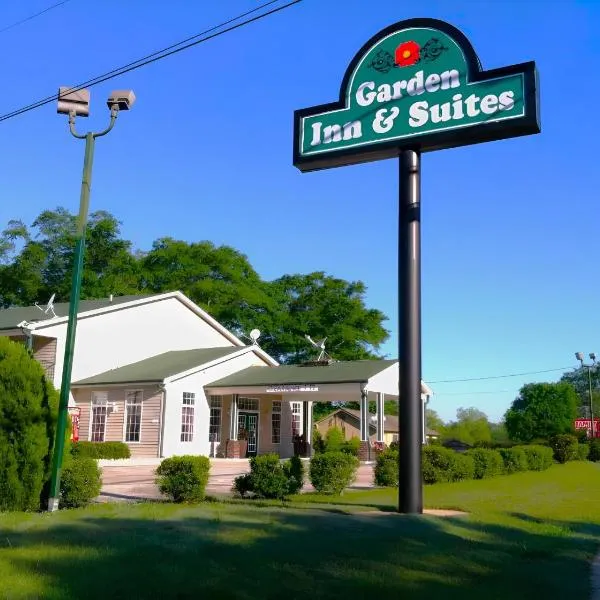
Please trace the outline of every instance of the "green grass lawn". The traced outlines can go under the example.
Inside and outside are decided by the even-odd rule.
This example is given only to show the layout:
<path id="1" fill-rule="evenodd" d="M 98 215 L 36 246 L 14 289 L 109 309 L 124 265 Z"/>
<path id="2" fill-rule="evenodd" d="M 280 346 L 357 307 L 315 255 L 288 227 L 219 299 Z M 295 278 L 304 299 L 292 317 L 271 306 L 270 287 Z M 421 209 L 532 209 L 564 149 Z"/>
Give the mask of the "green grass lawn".
<path id="1" fill-rule="evenodd" d="M 301 599 L 340 598 L 501 600 L 587 598 L 589 594 L 589 563 L 600 545 L 600 467 L 590 463 L 573 463 L 540 473 L 527 473 L 488 480 L 426 487 L 426 506 L 466 509 L 470 516 L 453 518 L 408 517 L 381 512 L 395 505 L 397 490 L 352 491 L 333 501 L 313 494 L 297 497 L 285 508 L 239 503 L 207 503 L 200 506 L 183 507 L 160 503 L 104 505 L 53 514 L 0 514 L 0 598 L 42 598 L 71 599 L 120 598 Z"/>

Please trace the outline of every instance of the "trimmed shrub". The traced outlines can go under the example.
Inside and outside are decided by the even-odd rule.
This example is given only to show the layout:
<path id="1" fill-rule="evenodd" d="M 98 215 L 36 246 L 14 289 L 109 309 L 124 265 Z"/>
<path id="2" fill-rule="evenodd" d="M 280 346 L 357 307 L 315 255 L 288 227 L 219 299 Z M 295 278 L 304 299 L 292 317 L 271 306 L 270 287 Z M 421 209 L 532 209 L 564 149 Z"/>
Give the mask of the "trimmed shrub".
<path id="1" fill-rule="evenodd" d="M 320 431 L 315 427 L 313 433 L 313 444 L 312 444 L 315 455 L 316 454 L 324 453 L 326 450 L 326 445 L 325 440 L 322 435 Z"/>
<path id="2" fill-rule="evenodd" d="M 467 454 L 455 453 L 454 462 L 451 468 L 451 480 L 452 482 L 474 479 L 475 465 L 473 458 Z"/>
<path id="3" fill-rule="evenodd" d="M 198 502 L 203 500 L 205 496 L 205 489 L 209 478 L 210 464 L 208 457 L 202 456 L 183 455 L 164 459 L 156 470 L 156 483 L 161 493 L 167 495 L 175 502 Z"/>
<path id="4" fill-rule="evenodd" d="M 38 510 L 43 500 L 43 489 L 49 482 L 58 403 L 58 394 L 50 382 L 46 381 L 44 371 L 23 344 L 14 342 L 5 337 L 0 337 L 0 511 L 19 511 Z"/>
<path id="5" fill-rule="evenodd" d="M 304 481 L 304 466 L 300 457 L 296 456 L 283 463 L 282 467 L 288 480 L 288 486 L 287 495 L 293 495 L 299 493 L 303 487 Z"/>
<path id="6" fill-rule="evenodd" d="M 60 486 L 60 499 L 59 506 L 62 508 L 75 508 L 84 506 L 100 494 L 102 481 L 101 480 L 101 472 L 95 460 L 91 458 L 83 457 L 74 457 L 66 463 L 62 471 Z"/>
<path id="7" fill-rule="evenodd" d="M 524 452 L 527 458 L 528 470 L 535 471 L 542 471 L 548 469 L 553 463 L 553 452 L 550 447 L 541 445 L 522 445 L 515 448 L 521 448 Z"/>
<path id="8" fill-rule="evenodd" d="M 111 442 L 98 442 L 80 441 L 72 445 L 71 452 L 74 456 L 85 457 L 97 459 L 123 459 L 130 458 L 131 454 L 129 446 L 122 442 L 117 441 Z"/>
<path id="9" fill-rule="evenodd" d="M 232 490 L 238 495 L 244 497 L 251 492 L 256 498 L 277 499 L 282 500 L 291 495 L 298 493 L 303 486 L 304 468 L 300 457 L 296 456 L 282 463 L 278 455 L 274 454 L 268 454 L 250 458 L 250 472 L 235 478 Z"/>
<path id="10" fill-rule="evenodd" d="M 356 436 L 348 440 L 343 443 L 341 447 L 341 451 L 350 454 L 354 456 L 358 456 L 360 447 L 360 439 Z"/>
<path id="11" fill-rule="evenodd" d="M 479 479 L 490 478 L 502 474 L 504 471 L 504 464 L 502 456 L 499 451 L 482 448 L 475 448 L 465 453 L 472 458 L 474 462 L 474 478 Z"/>
<path id="12" fill-rule="evenodd" d="M 345 436 L 343 432 L 340 428 L 336 427 L 332 427 L 326 432 L 325 439 L 325 452 L 340 452 L 346 443 Z"/>
<path id="13" fill-rule="evenodd" d="M 553 451 L 554 459 L 561 464 L 578 459 L 578 441 L 576 436 L 568 434 L 560 434 L 553 436 L 550 440 L 550 445 Z"/>
<path id="14" fill-rule="evenodd" d="M 344 489 L 350 485 L 355 479 L 359 463 L 358 458 L 349 454 L 342 452 L 327 452 L 316 456 L 311 460 L 309 474 L 310 480 L 313 486 L 319 493 L 331 495 L 341 495 Z"/>
<path id="15" fill-rule="evenodd" d="M 590 440 L 589 445 L 589 454 L 588 459 L 591 461 L 596 462 L 600 461 L 600 439 L 595 438 L 595 439 Z"/>
<path id="16" fill-rule="evenodd" d="M 578 453 L 577 460 L 581 461 L 585 461 L 588 460 L 589 455 L 590 451 L 590 445 L 587 443 L 580 443 L 578 444 L 577 453 Z"/>
<path id="17" fill-rule="evenodd" d="M 456 458 L 460 455 L 450 449 L 439 446 L 425 446 L 422 451 L 422 470 L 423 480 L 425 484 L 431 484 L 455 481 L 457 477 L 462 477 L 463 473 L 469 471 L 469 460 L 464 461 L 459 465 L 457 461 L 462 460 Z"/>
<path id="18" fill-rule="evenodd" d="M 375 485 L 385 487 L 397 487 L 399 484 L 399 454 L 398 450 L 392 448 L 388 448 L 377 455 L 375 468 L 374 469 L 374 481 Z"/>
<path id="19" fill-rule="evenodd" d="M 503 460 L 505 473 L 511 474 L 528 470 L 528 464 L 527 457 L 522 448 L 512 447 L 514 448 L 507 448 L 499 449 L 499 452 Z"/>

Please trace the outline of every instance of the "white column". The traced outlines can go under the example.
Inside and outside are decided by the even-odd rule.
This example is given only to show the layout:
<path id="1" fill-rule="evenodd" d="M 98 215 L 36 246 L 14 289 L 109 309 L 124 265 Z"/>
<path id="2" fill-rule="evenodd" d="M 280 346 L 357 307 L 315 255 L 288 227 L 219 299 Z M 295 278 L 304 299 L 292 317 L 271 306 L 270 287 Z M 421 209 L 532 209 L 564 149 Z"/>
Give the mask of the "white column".
<path id="1" fill-rule="evenodd" d="M 306 440 L 309 445 L 312 445 L 313 422 L 313 401 L 308 401 L 304 404 L 307 408 L 305 417 L 306 421 Z"/>
<path id="2" fill-rule="evenodd" d="M 238 395 L 234 394 L 232 397 L 231 407 L 230 414 L 230 434 L 229 438 L 234 441 L 238 439 Z"/>
<path id="3" fill-rule="evenodd" d="M 377 396 L 376 408 L 377 418 L 377 432 L 376 436 L 377 442 L 383 442 L 384 440 L 384 393 L 378 393 Z"/>
<path id="4" fill-rule="evenodd" d="M 360 441 L 368 441 L 369 437 L 368 436 L 369 427 L 368 420 L 369 416 L 368 409 L 368 395 L 366 390 L 361 390 L 360 411 Z"/>

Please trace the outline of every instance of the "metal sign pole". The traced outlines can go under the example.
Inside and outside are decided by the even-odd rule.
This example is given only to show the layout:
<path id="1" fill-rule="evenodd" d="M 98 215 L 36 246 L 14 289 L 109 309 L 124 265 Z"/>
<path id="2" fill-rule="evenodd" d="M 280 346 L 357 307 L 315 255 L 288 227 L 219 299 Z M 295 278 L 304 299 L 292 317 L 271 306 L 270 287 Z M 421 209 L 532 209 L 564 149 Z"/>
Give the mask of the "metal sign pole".
<path id="1" fill-rule="evenodd" d="M 399 512 L 407 514 L 423 514 L 423 501 L 421 469 L 423 406 L 421 399 L 421 250 L 420 227 L 420 152 L 412 150 L 401 151 L 399 162 L 399 232 L 398 276 L 399 322 L 399 434 Z"/>

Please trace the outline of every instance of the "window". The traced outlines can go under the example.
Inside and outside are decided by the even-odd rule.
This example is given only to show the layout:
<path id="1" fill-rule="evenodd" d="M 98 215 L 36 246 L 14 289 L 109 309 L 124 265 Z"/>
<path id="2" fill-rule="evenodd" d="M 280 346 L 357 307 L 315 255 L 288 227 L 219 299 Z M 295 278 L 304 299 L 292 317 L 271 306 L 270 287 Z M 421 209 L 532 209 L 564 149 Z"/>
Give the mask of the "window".
<path id="1" fill-rule="evenodd" d="M 281 401 L 273 401 L 272 406 L 272 414 L 271 418 L 272 430 L 272 444 L 279 444 L 281 436 Z"/>
<path id="2" fill-rule="evenodd" d="M 209 442 L 220 442 L 221 423 L 222 407 L 222 396 L 210 396 L 209 399 L 210 416 L 209 427 Z"/>
<path id="3" fill-rule="evenodd" d="M 142 390 L 126 390 L 125 407 L 125 442 L 140 442 L 141 432 L 142 404 Z"/>
<path id="4" fill-rule="evenodd" d="M 194 423 L 195 401 L 195 393 L 183 392 L 182 407 L 181 436 L 181 442 L 192 442 L 194 433 Z"/>
<path id="5" fill-rule="evenodd" d="M 90 440 L 94 442 L 103 442 L 105 438 L 105 434 L 108 409 L 108 392 L 92 392 L 91 413 Z"/>
<path id="6" fill-rule="evenodd" d="M 238 400 L 238 410 L 242 410 L 259 411 L 259 401 L 257 398 L 239 397 Z"/>
<path id="7" fill-rule="evenodd" d="M 301 402 L 291 402 L 292 418 L 292 436 L 301 435 Z"/>

